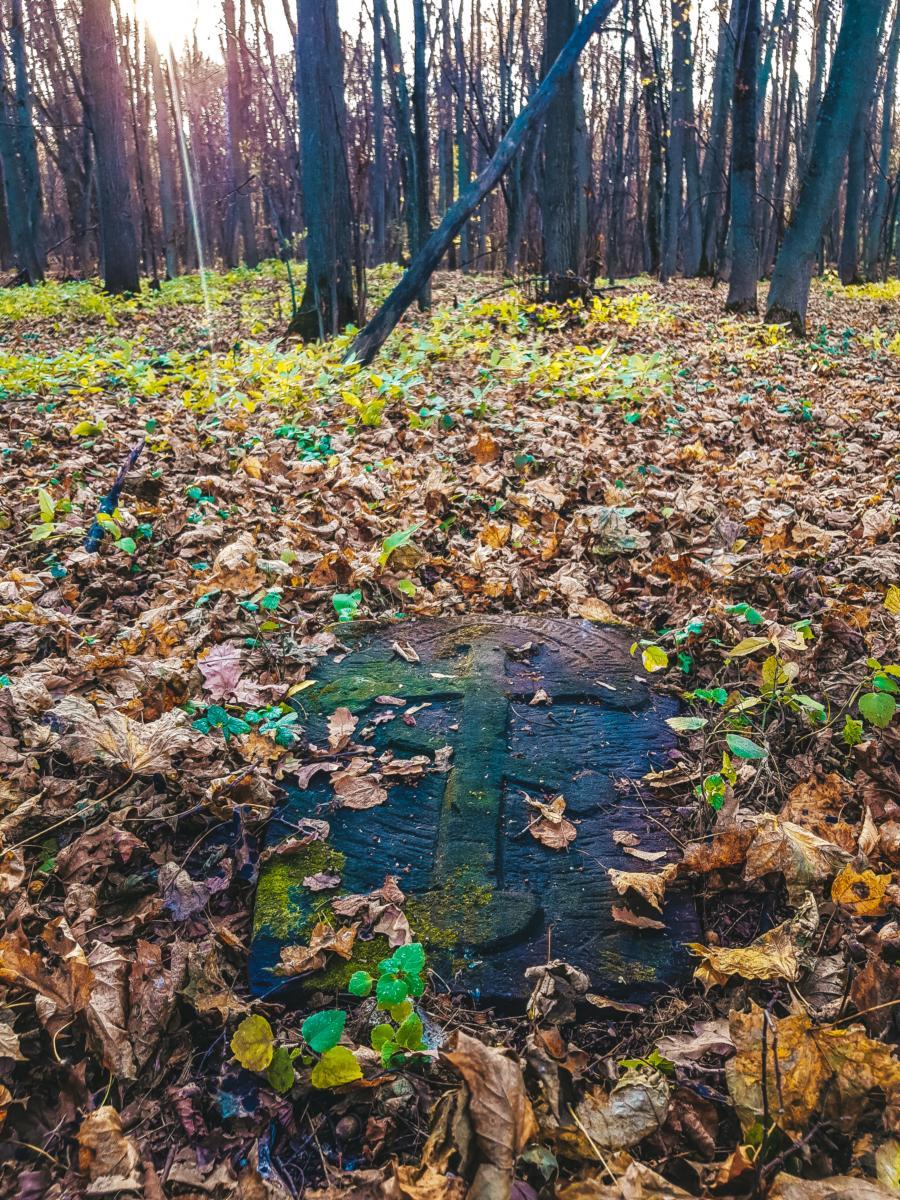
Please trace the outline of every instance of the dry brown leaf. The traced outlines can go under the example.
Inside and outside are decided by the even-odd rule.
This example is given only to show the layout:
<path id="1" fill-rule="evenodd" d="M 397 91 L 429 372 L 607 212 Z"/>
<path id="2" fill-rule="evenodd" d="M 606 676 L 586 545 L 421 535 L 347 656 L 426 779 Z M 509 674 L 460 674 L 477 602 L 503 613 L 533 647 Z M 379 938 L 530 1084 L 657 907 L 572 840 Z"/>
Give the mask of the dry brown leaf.
<path id="1" fill-rule="evenodd" d="M 140 1154 L 133 1140 L 124 1134 L 120 1115 L 112 1106 L 104 1105 L 85 1116 L 77 1135 L 79 1172 L 87 1178 L 86 1195 L 104 1195 L 119 1192 L 142 1192 L 142 1178 Z"/>
<path id="2" fill-rule="evenodd" d="M 649 917 L 640 915 L 633 912 L 625 906 L 612 905 L 611 913 L 614 920 L 625 925 L 641 929 L 654 929 L 659 930 L 665 928 L 665 922 Z"/>
<path id="3" fill-rule="evenodd" d="M 526 797 L 527 805 L 537 810 L 541 816 L 527 827 L 534 838 L 550 849 L 565 850 L 577 836 L 577 829 L 564 815 L 566 807 L 564 797 L 560 795 L 548 804 Z"/>
<path id="4" fill-rule="evenodd" d="M 782 821 L 772 815 L 757 818 L 755 835 L 747 853 L 744 877 L 749 882 L 773 871 L 784 875 L 789 897 L 794 903 L 812 885 L 833 876 L 849 858 L 849 853 L 833 843 L 794 823 Z"/>
<path id="5" fill-rule="evenodd" d="M 594 1147 L 604 1150 L 628 1149 L 660 1129 L 668 1114 L 670 1090 L 665 1077 L 656 1070 L 641 1067 L 627 1069 L 609 1092 L 595 1086 L 587 1092 L 575 1109 L 573 1124 L 560 1127 L 555 1136 L 562 1152 L 591 1161 L 597 1161 L 600 1157 Z"/>
<path id="6" fill-rule="evenodd" d="M 415 1166 L 405 1166 L 394 1163 L 393 1167 L 394 1181 L 399 1196 L 406 1200 L 464 1200 L 467 1190 L 466 1182 L 460 1176 L 441 1174 L 425 1162 Z"/>
<path id="7" fill-rule="evenodd" d="M 607 868 L 611 883 L 616 891 L 624 897 L 629 891 L 633 891 L 658 911 L 662 913 L 662 903 L 667 885 L 673 880 L 678 872 L 678 866 L 671 864 L 658 873 L 646 872 L 628 872 Z"/>
<path id="8" fill-rule="evenodd" d="M 605 1184 L 597 1177 L 577 1180 L 561 1184 L 554 1192 L 558 1200 L 692 1200 L 691 1194 L 671 1183 L 643 1163 L 632 1161 L 627 1166 L 623 1174 L 617 1176 L 614 1183 Z"/>
<path id="9" fill-rule="evenodd" d="M 794 787 L 779 814 L 781 820 L 804 827 L 824 839 L 851 853 L 856 849 L 856 827 L 842 819 L 842 815 L 849 793 L 849 787 L 846 780 L 834 771 L 822 777 L 813 776 Z"/>
<path id="10" fill-rule="evenodd" d="M 754 836 L 754 830 L 746 825 L 730 824 L 714 833 L 712 840 L 692 843 L 685 847 L 682 862 L 679 866 L 679 875 L 688 876 L 692 873 L 705 874 L 717 870 L 732 868 L 743 864 Z"/>
<path id="11" fill-rule="evenodd" d="M 332 751 L 339 751 L 344 749 L 348 744 L 358 724 L 358 718 L 351 713 L 346 707 L 338 707 L 328 718 L 328 736 L 329 746 Z"/>
<path id="12" fill-rule="evenodd" d="M 356 810 L 364 810 L 383 804 L 387 799 L 387 790 L 380 785 L 378 775 L 370 773 L 368 761 L 361 759 L 353 759 L 346 769 L 333 773 L 332 780 L 335 798 L 340 807 Z"/>
<path id="13" fill-rule="evenodd" d="M 83 952 L 70 936 L 67 927 L 59 940 L 62 962 L 59 967 L 52 969 L 47 967 L 41 954 L 31 951 L 22 931 L 15 931 L 0 941 L 0 981 L 24 987 L 34 993 L 36 1011 L 43 1025 L 53 1034 L 71 1020 L 72 1016 L 84 1010 L 89 1000 L 93 977 Z M 65 926 L 61 917 L 50 925 Z M 48 926 L 53 938 L 56 931 Z"/>
<path id="14" fill-rule="evenodd" d="M 473 1129 L 478 1163 L 469 1196 L 474 1199 L 509 1195 L 516 1158 L 539 1130 L 526 1092 L 520 1065 L 501 1051 L 458 1030 L 440 1056 L 462 1076 L 469 1090 L 469 1114 Z"/>
<path id="15" fill-rule="evenodd" d="M 768 931 L 743 948 L 727 948 L 686 942 L 686 949 L 703 960 L 695 971 L 695 977 L 707 988 L 724 985 L 733 974 L 748 979 L 768 980 L 783 979 L 793 982 L 798 979 L 806 947 L 818 925 L 818 911 L 811 895 L 807 894 L 804 904 L 792 918 Z"/>
<path id="16" fill-rule="evenodd" d="M 291 976 L 304 974 L 321 969 L 326 963 L 328 954 L 333 953 L 346 960 L 351 957 L 358 927 L 357 925 L 335 928 L 324 922 L 319 922 L 312 930 L 309 947 L 292 945 L 281 948 L 281 965 L 274 967 L 274 975 Z"/>
<path id="17" fill-rule="evenodd" d="M 853 1176 L 834 1176 L 829 1178 L 813 1180 L 804 1180 L 782 1172 L 777 1175 L 768 1196 L 769 1200 L 896 1200 L 897 1192 L 873 1181 Z"/>
<path id="18" fill-rule="evenodd" d="M 121 767 L 139 776 L 170 773 L 174 756 L 187 749 L 202 750 L 206 742 L 192 726 L 186 714 L 179 709 L 174 709 L 152 722 L 142 724 L 115 710 L 98 713 L 94 706 L 78 697 L 67 697 L 53 708 L 63 729 L 61 745 L 77 764 L 96 760 Z"/>
<path id="19" fill-rule="evenodd" d="M 97 942 L 89 953 L 87 960 L 93 974 L 90 996 L 85 1012 L 87 1024 L 100 1051 L 102 1063 L 106 1070 L 127 1080 L 134 1080 L 137 1075 L 137 1068 L 130 1040 L 126 1031 L 127 993 L 127 980 L 133 963 L 120 949 Z"/>
<path id="20" fill-rule="evenodd" d="M 0 1022 L 0 1059 L 6 1058 L 18 1061 L 26 1061 L 25 1057 L 21 1052 L 19 1038 L 11 1025 L 5 1022 Z"/>
<path id="21" fill-rule="evenodd" d="M 834 902 L 849 910 L 854 917 L 872 917 L 884 915 L 887 910 L 886 894 L 892 878 L 890 874 L 876 875 L 872 870 L 858 871 L 848 863 L 834 880 L 831 889 L 831 897 Z"/>
<path id="22" fill-rule="evenodd" d="M 844 1133 L 851 1132 L 862 1112 L 872 1110 L 867 1103 L 870 1092 L 880 1088 L 889 1099 L 900 1096 L 900 1065 L 893 1056 L 892 1048 L 868 1037 L 861 1027 L 816 1027 L 805 1014 L 776 1019 L 754 1004 L 748 1013 L 732 1011 L 728 1023 L 737 1054 L 725 1064 L 726 1077 L 730 1094 L 745 1131 L 763 1116 L 762 1040 L 765 1033 L 767 1044 L 765 1085 L 769 1118 L 790 1136 L 802 1137 L 816 1118 L 835 1123 Z"/>
<path id="23" fill-rule="evenodd" d="M 664 1057 L 677 1065 L 684 1065 L 698 1061 L 708 1054 L 719 1056 L 731 1053 L 735 1048 L 730 1035 L 727 1019 L 722 1018 L 713 1020 L 696 1022 L 693 1028 L 693 1034 L 675 1034 L 661 1038 L 657 1043 L 656 1049 Z"/>

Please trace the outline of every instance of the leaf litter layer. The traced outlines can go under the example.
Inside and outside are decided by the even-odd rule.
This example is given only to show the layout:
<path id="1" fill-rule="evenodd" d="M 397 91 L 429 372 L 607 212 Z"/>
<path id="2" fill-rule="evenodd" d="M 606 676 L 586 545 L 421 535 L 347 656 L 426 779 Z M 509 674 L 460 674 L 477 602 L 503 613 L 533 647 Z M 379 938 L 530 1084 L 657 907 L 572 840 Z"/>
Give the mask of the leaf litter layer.
<path id="1" fill-rule="evenodd" d="M 720 315 L 721 296 L 704 284 L 633 281 L 583 307 L 541 305 L 491 279 L 438 278 L 434 313 L 405 324 L 372 370 L 341 366 L 346 341 L 304 349 L 280 341 L 288 306 L 282 266 L 212 277 L 212 322 L 192 278 L 124 302 L 72 283 L 3 293 L 0 353 L 4 486 L 0 503 L 0 889 L 6 918 L 0 953 L 2 1195 L 278 1196 L 329 1192 L 361 1197 L 625 1197 L 765 1194 L 784 1199 L 897 1195 L 900 1150 L 897 1032 L 900 797 L 897 706 L 900 569 L 897 529 L 900 363 L 897 286 L 814 288 L 810 341 Z M 284 777 L 327 772 L 336 805 L 366 809 L 445 761 L 370 760 L 365 723 L 336 712 L 327 746 L 309 746 L 293 705 L 317 659 L 340 648 L 325 627 L 336 618 L 522 610 L 621 621 L 634 628 L 636 658 L 685 703 L 671 764 L 645 781 L 674 840 L 664 862 L 622 831 L 636 869 L 615 873 L 616 919 L 637 928 L 664 925 L 668 889 L 693 887 L 704 922 L 694 982 L 642 1008 L 611 1004 L 567 963 L 536 968 L 526 1017 L 480 1011 L 464 984 L 430 977 L 400 878 L 367 896 L 344 895 L 325 814 L 267 853 L 309 864 L 298 885 L 315 896 L 320 920 L 291 946 L 284 974 L 352 968 L 348 995 L 326 992 L 304 1012 L 249 997 L 244 975 L 262 831 Z M 579 833 L 562 796 L 530 797 L 542 853 L 577 855 Z M 101 505 L 128 453 L 144 441 L 115 505 Z M 389 287 L 393 270 L 373 272 L 373 295 Z M 82 548 L 97 519 L 99 552 Z"/>

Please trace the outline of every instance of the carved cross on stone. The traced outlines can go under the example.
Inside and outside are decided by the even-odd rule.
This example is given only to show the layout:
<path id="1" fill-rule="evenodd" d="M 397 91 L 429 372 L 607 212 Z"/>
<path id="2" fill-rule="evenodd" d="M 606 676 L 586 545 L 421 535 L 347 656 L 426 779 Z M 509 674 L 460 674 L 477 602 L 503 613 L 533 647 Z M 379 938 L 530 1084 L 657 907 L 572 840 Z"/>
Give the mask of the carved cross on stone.
<path id="1" fill-rule="evenodd" d="M 523 968 L 546 959 L 547 948 L 586 970 L 598 991 L 670 979 L 679 959 L 669 935 L 617 926 L 609 914 L 613 895 L 605 868 L 642 869 L 611 839 L 613 829 L 635 829 L 645 850 L 663 847 L 658 827 L 644 819 L 639 793 L 616 791 L 617 780 L 641 776 L 673 742 L 663 719 L 674 707 L 650 692 L 629 652 L 629 635 L 574 620 L 482 617 L 407 622 L 386 627 L 360 622 L 337 628 L 351 652 L 344 660 L 321 665 L 317 685 L 297 697 L 313 741 L 323 741 L 328 715 L 343 706 L 364 720 L 378 696 L 391 695 L 423 707 L 410 728 L 398 717 L 374 730 L 377 750 L 431 755 L 448 744 L 453 750 L 450 771 L 392 787 L 386 805 L 364 811 L 327 814 L 333 826 L 329 849 L 318 845 L 263 869 L 259 886 L 250 976 L 261 991 L 272 985 L 271 967 L 283 942 L 301 938 L 327 900 L 305 894 L 301 880 L 318 869 L 339 869 L 344 892 L 366 892 L 378 887 L 387 873 L 396 874 L 410 898 L 405 909 L 412 928 L 459 986 L 503 997 L 523 994 Z M 525 795 L 546 801 L 562 793 L 579 832 L 568 852 L 554 852 L 534 841 L 525 830 L 534 813 L 525 805 Z M 328 783 L 294 791 L 273 824 L 272 840 L 288 835 L 299 817 L 314 815 L 330 796 Z M 677 943 L 694 935 L 691 907 L 676 901 Z M 393 649 L 397 638 L 410 641 L 420 661 L 408 662 Z M 547 702 L 531 705 L 540 692 Z"/>

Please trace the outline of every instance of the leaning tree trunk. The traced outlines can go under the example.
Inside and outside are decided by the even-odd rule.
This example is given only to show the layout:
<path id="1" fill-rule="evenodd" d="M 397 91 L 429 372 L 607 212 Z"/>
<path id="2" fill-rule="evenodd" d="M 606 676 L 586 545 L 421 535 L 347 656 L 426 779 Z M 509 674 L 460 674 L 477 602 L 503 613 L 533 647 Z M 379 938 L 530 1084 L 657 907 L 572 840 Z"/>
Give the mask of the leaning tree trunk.
<path id="1" fill-rule="evenodd" d="M 583 48 L 614 7 L 618 0 L 596 0 L 573 31 L 553 65 L 527 104 L 520 112 L 500 142 L 494 154 L 473 182 L 450 208 L 400 281 L 365 328 L 356 336 L 346 360 L 369 364 L 423 285 L 439 264 L 449 244 L 458 234 L 477 207 L 496 185 L 529 134 L 541 120 L 559 89 L 574 69 Z"/>
<path id="2" fill-rule="evenodd" d="M 841 27 L 826 91 L 818 112 L 809 163 L 801 185 L 799 197 L 777 258 L 767 301 L 766 323 L 787 323 L 799 334 L 805 334 L 805 322 L 812 271 L 819 244 L 833 211 L 859 109 L 872 84 L 872 76 L 877 58 L 877 44 L 887 0 L 845 0 Z"/>
<path id="3" fill-rule="evenodd" d="M 760 0 L 737 0 L 735 28 L 736 33 L 731 156 L 731 198 L 732 262 L 726 311 L 756 312 L 759 263 L 756 220 L 756 162 L 758 65 L 761 17 Z"/>
<path id="4" fill-rule="evenodd" d="M 353 211 L 345 153 L 346 133 L 343 56 L 336 0 L 297 0 L 297 90 L 300 119 L 301 165 L 307 233 L 307 273 L 304 293 L 298 310 L 288 330 L 306 340 L 324 339 L 357 320 L 358 312 L 353 285 Z"/>
<path id="5" fill-rule="evenodd" d="M 125 132 L 123 83 L 116 51 L 116 42 L 110 0 L 84 0 L 79 30 L 86 115 L 91 131 L 96 156 L 96 185 L 100 222 L 100 238 L 103 276 L 106 289 L 112 293 L 136 292 L 139 288 L 139 246 L 133 214 Z"/>

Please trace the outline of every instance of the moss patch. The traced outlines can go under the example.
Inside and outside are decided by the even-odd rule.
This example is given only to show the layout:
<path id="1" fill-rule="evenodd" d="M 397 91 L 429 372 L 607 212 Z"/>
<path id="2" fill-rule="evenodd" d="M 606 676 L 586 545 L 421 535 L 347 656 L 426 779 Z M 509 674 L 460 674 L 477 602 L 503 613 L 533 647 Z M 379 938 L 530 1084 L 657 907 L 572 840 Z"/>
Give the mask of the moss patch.
<path id="1" fill-rule="evenodd" d="M 345 855 L 321 841 L 315 841 L 293 854 L 273 861 L 261 873 L 257 887 L 254 915 L 253 933 L 254 937 L 264 930 L 271 936 L 280 940 L 300 940 L 310 929 L 318 908 L 330 902 L 332 894 L 316 896 L 303 887 L 303 878 L 326 871 L 339 874 L 344 870 Z"/>

